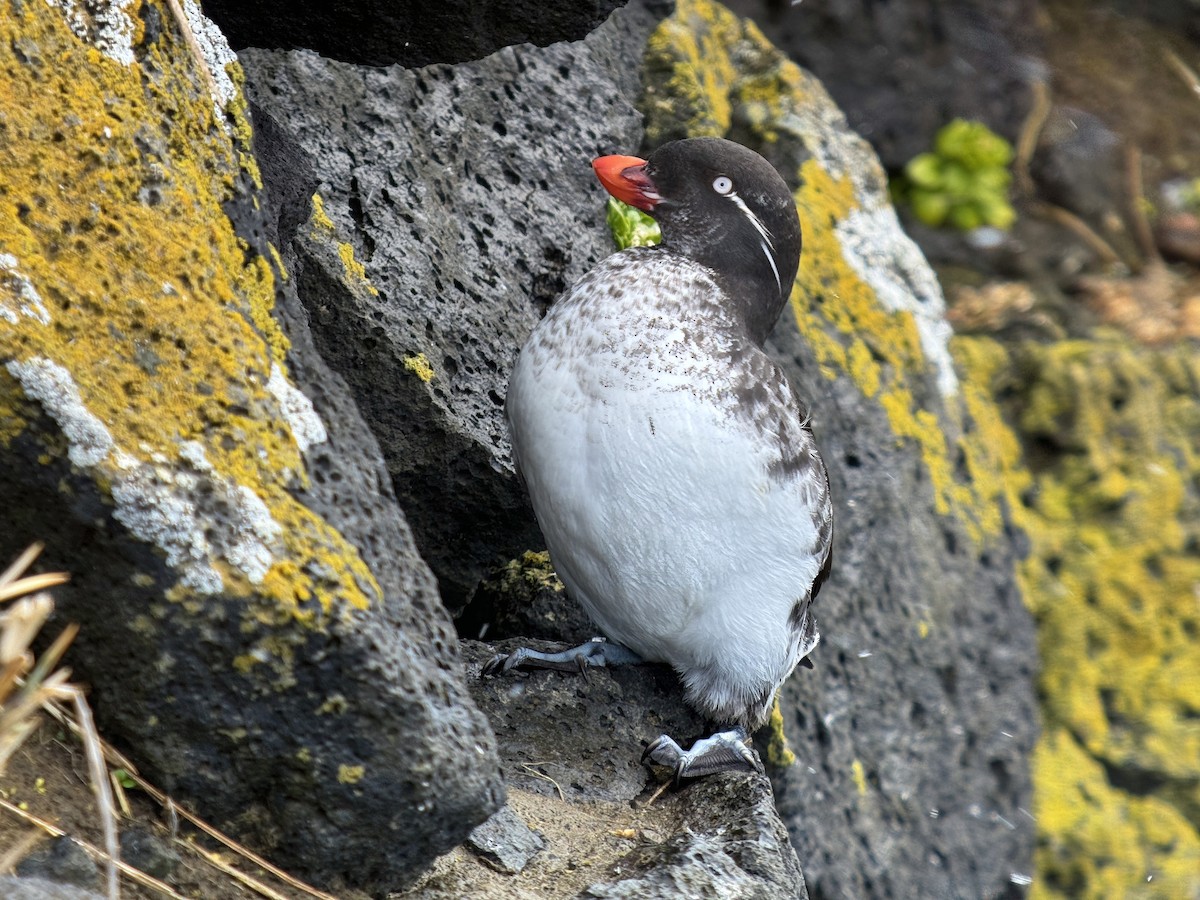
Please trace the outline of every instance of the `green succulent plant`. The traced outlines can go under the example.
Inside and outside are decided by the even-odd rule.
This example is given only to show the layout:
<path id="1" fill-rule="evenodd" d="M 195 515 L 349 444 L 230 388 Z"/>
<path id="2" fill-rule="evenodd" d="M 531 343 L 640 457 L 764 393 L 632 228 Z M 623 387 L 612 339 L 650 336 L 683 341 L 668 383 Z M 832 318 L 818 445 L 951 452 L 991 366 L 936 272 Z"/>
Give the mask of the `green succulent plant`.
<path id="1" fill-rule="evenodd" d="M 641 211 L 610 196 L 607 202 L 606 214 L 607 222 L 618 248 L 623 250 L 631 246 L 647 246 L 660 243 L 661 235 L 658 224 L 650 217 Z"/>
<path id="2" fill-rule="evenodd" d="M 987 225 L 1002 229 L 1010 228 L 1017 215 L 1007 197 L 1012 174 L 1007 168 L 1013 157 L 1012 145 L 981 123 L 956 119 L 941 128 L 936 136 L 933 150 L 920 154 L 909 161 L 894 189 L 896 199 L 909 205 L 919 220 L 933 227 L 951 227 L 966 231 Z"/>

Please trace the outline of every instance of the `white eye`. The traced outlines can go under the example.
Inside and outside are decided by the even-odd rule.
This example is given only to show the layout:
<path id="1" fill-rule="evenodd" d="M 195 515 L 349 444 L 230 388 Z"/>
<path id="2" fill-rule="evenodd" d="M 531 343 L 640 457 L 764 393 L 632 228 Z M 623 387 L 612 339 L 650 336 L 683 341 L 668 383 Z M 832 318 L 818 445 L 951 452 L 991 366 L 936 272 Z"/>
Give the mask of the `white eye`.
<path id="1" fill-rule="evenodd" d="M 722 175 L 716 178 L 712 184 L 713 189 L 720 195 L 727 195 L 732 191 L 733 187 L 731 179 L 726 176 Z"/>

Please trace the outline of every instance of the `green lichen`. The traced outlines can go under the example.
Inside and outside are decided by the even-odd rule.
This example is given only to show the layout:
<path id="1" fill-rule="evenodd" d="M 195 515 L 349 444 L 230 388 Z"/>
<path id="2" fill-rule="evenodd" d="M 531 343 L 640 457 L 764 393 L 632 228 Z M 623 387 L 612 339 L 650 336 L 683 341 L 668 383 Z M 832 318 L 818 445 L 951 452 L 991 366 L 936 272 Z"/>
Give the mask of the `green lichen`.
<path id="1" fill-rule="evenodd" d="M 315 629 L 380 595 L 379 587 L 353 546 L 291 493 L 305 469 L 297 445 L 266 388 L 273 366 L 280 365 L 289 345 L 272 316 L 276 269 L 238 235 L 223 206 L 255 178 L 248 166 L 248 125 L 234 104 L 235 139 L 190 75 L 193 57 L 164 30 L 155 43 L 137 48 L 138 61 L 124 66 L 89 47 L 71 32 L 61 14 L 44 7 L 19 3 L 0 16 L 0 46 L 36 48 L 38 52 L 0 65 L 0 130 L 0 251 L 13 257 L 50 312 L 50 325 L 26 315 L 0 329 L 0 356 L 7 360 L 46 359 L 69 372 L 83 407 L 105 425 L 116 449 L 136 462 L 176 459 L 182 442 L 199 444 L 215 478 L 253 493 L 279 528 L 281 547 L 261 584 L 251 583 L 240 570 L 214 561 L 227 595 L 246 598 L 245 625 L 298 623 Z M 4 439 L 10 441 L 35 420 L 16 380 L 0 377 L 0 408 L 7 412 Z M 107 491 L 122 475 L 113 454 L 89 469 L 98 486 Z M 261 650 L 282 660 L 304 638 L 296 632 Z M 64 458 L 67 448 L 60 439 L 40 433 L 47 460 Z M 202 610 L 206 601 L 179 584 L 168 596 Z"/>

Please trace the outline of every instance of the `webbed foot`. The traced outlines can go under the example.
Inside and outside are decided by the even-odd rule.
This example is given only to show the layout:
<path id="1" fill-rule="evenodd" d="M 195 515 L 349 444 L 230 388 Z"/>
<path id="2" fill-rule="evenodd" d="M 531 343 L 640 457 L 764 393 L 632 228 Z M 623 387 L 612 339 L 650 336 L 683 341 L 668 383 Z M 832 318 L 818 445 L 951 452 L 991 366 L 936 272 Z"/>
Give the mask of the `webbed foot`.
<path id="1" fill-rule="evenodd" d="M 670 737 L 664 734 L 655 739 L 646 749 L 642 757 L 643 762 L 649 759 L 660 765 L 673 769 L 676 785 L 684 778 L 695 778 L 726 771 L 747 771 L 763 773 L 763 767 L 756 753 L 747 745 L 748 735 L 740 725 L 695 742 L 689 750 L 685 751 Z"/>
<path id="2" fill-rule="evenodd" d="M 643 662 L 642 658 L 621 644 L 597 637 L 583 644 L 563 651 L 551 653 L 521 647 L 509 654 L 497 654 L 482 667 L 481 676 L 504 674 L 518 668 L 542 668 L 586 674 L 587 668 L 623 665 Z"/>

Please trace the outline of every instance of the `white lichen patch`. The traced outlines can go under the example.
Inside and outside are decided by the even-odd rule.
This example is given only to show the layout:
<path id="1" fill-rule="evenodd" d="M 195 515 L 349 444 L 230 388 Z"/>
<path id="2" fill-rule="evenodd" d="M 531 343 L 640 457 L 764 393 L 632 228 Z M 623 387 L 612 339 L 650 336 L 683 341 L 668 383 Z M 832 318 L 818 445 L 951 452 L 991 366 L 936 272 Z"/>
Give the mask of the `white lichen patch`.
<path id="1" fill-rule="evenodd" d="M 181 583 L 201 594 L 216 594 L 224 588 L 224 580 L 213 563 L 220 559 L 246 577 L 253 584 L 261 583 L 275 561 L 282 531 L 261 499 L 252 490 L 216 473 L 202 445 L 190 440 L 180 445 L 178 460 L 173 463 L 144 462 L 121 452 L 117 457 L 119 472 L 113 483 L 112 493 L 116 506 L 114 517 L 140 539 L 153 544 L 165 553 L 167 563 L 180 573 Z"/>
<path id="2" fill-rule="evenodd" d="M 328 441 L 327 432 L 322 420 L 316 412 L 310 399 L 291 384 L 278 364 L 273 364 L 267 388 L 278 403 L 281 415 L 288 424 L 301 453 L 305 453 L 312 447 Z"/>
<path id="3" fill-rule="evenodd" d="M 73 378 L 67 369 L 48 359 L 35 357 L 23 361 L 13 360 L 6 364 L 7 371 L 17 380 L 26 396 L 40 403 L 45 411 L 58 425 L 69 442 L 68 457 L 72 464 L 82 467 L 94 466 L 105 460 L 114 448 L 113 438 L 104 423 L 86 408 Z"/>
<path id="4" fill-rule="evenodd" d="M 942 396 L 947 398 L 957 394 L 958 382 L 949 348 L 952 330 L 945 316 L 946 310 L 944 296 L 935 275 L 916 244 L 903 232 L 893 207 L 884 204 L 873 209 L 854 209 L 835 226 L 844 259 L 858 276 L 874 290 L 880 303 L 891 312 L 909 312 L 913 316 L 927 361 L 934 367 L 937 385 Z"/>
<path id="5" fill-rule="evenodd" d="M 225 107 L 237 96 L 237 88 L 226 69 L 229 64 L 236 61 L 236 56 L 218 27 L 204 15 L 198 3 L 193 0 L 184 0 L 182 5 L 187 22 L 197 45 L 203 56 L 203 60 L 212 77 L 212 82 L 216 93 L 214 97 L 218 119 L 222 117 Z"/>
<path id="6" fill-rule="evenodd" d="M 254 584 L 262 583 L 282 547 L 281 529 L 264 502 L 253 490 L 216 471 L 201 444 L 191 441 L 180 443 L 176 457 L 157 451 L 141 459 L 119 448 L 105 424 L 87 409 L 70 371 L 48 359 L 37 357 L 22 361 L 10 361 L 5 366 L 29 399 L 37 401 L 68 439 L 68 460 L 82 469 L 112 462 L 105 470 L 114 504 L 114 518 L 137 538 L 159 548 L 183 585 L 201 594 L 217 594 L 226 587 L 219 567 L 222 562 Z"/>
<path id="7" fill-rule="evenodd" d="M 945 302 L 938 280 L 916 244 L 904 233 L 888 196 L 886 175 L 870 144 L 851 130 L 844 115 L 815 78 L 806 75 L 802 93 L 804 102 L 795 102 L 777 121 L 775 128 L 796 135 L 823 170 L 834 180 L 850 179 L 856 205 L 835 227 L 845 259 L 858 276 L 876 291 L 880 304 L 894 312 L 907 311 L 914 316 L 926 360 L 932 365 L 940 394 L 947 398 L 957 393 L 958 383 L 948 346 L 952 330 L 945 317 Z"/>
<path id="8" fill-rule="evenodd" d="M 68 26 L 77 37 L 93 46 L 106 56 L 124 65 L 131 65 L 135 60 L 133 44 L 136 28 L 131 12 L 138 0 L 46 0 L 47 5 L 61 12 Z"/>
<path id="9" fill-rule="evenodd" d="M 52 320 L 40 296 L 28 278 L 19 271 L 17 258 L 10 254 L 0 252 L 0 318 L 12 324 L 17 324 L 22 316 L 31 318 L 47 326 Z"/>

